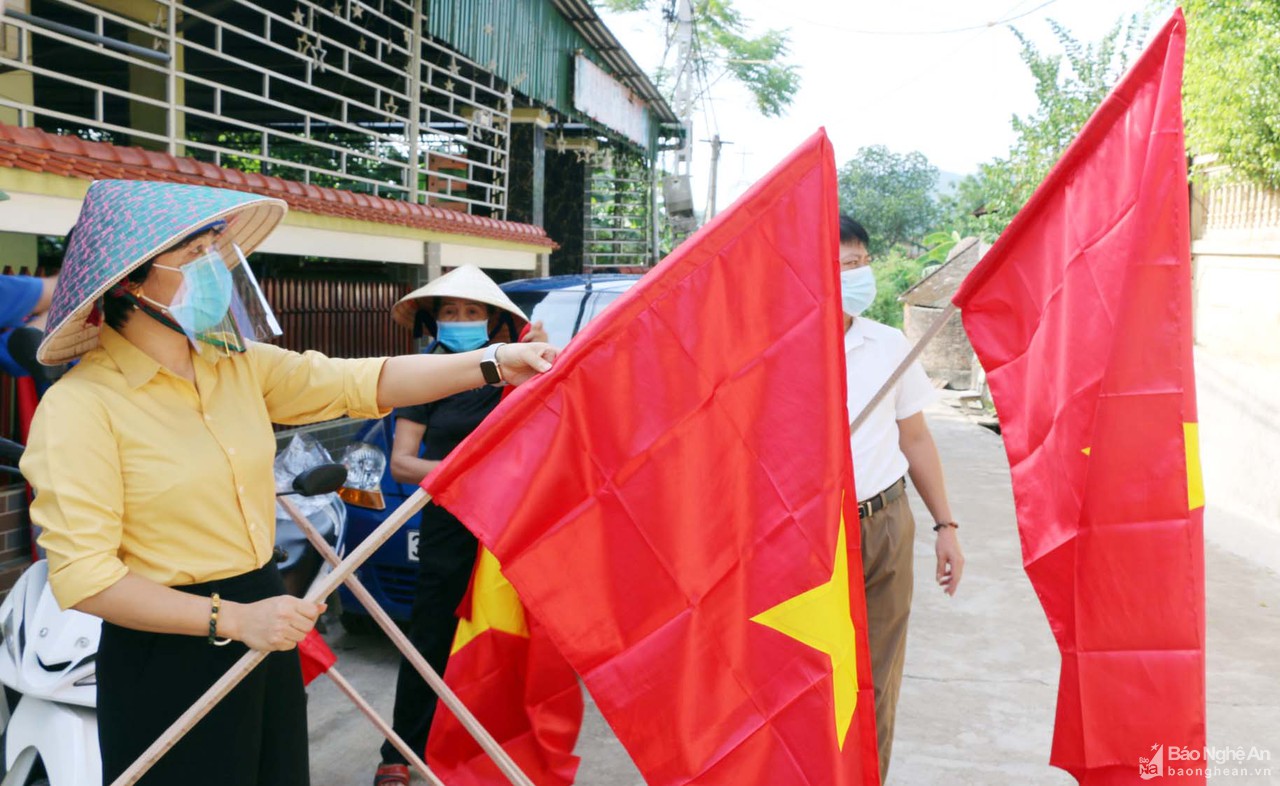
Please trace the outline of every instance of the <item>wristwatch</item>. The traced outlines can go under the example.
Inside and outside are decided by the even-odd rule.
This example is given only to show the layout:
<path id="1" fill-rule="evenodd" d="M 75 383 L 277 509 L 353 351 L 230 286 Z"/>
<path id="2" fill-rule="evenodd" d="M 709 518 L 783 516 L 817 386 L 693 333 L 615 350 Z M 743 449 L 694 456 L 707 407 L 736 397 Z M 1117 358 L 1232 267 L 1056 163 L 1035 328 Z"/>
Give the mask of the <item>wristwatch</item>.
<path id="1" fill-rule="evenodd" d="M 505 343 L 495 343 L 487 345 L 480 362 L 480 368 L 485 381 L 489 385 L 501 386 L 506 384 L 501 372 L 497 357 L 497 352 Z"/>

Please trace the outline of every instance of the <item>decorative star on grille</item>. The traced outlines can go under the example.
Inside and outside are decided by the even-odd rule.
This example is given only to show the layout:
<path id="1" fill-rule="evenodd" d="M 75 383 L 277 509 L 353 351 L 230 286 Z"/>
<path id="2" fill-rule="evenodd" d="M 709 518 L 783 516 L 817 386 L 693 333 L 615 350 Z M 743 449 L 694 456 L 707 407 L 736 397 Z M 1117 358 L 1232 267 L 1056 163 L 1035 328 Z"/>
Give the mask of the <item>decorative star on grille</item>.
<path id="1" fill-rule="evenodd" d="M 384 110 L 391 115 L 397 115 L 398 111 L 398 105 L 393 97 L 388 97 L 384 104 Z"/>
<path id="2" fill-rule="evenodd" d="M 487 70 L 491 72 L 496 70 L 497 64 L 496 59 L 490 59 L 487 64 Z"/>
<path id="3" fill-rule="evenodd" d="M 513 80 L 512 85 L 515 86 L 519 86 L 523 84 L 528 78 L 527 72 L 522 72 Z"/>
<path id="4" fill-rule="evenodd" d="M 483 28 L 484 34 L 488 35 L 492 35 L 494 31 L 494 28 L 492 24 L 485 24 Z"/>
<path id="5" fill-rule="evenodd" d="M 292 16 L 296 25 L 303 25 L 305 22 L 305 14 L 303 10 L 300 6 L 296 6 Z"/>
<path id="6" fill-rule="evenodd" d="M 341 3 L 337 0 L 335 0 L 332 10 L 334 16 L 338 17 L 342 16 L 342 8 Z"/>
<path id="7" fill-rule="evenodd" d="M 311 41 L 308 35 L 304 33 L 304 34 L 297 37 L 296 42 L 298 53 L 304 57 L 309 57 L 312 47 Z"/>
<path id="8" fill-rule="evenodd" d="M 460 73 L 460 66 L 455 58 L 451 58 L 451 63 L 449 67 L 449 71 L 456 75 Z"/>
<path id="9" fill-rule="evenodd" d="M 357 2 L 352 2 L 350 5 L 350 17 L 356 19 L 362 18 L 363 14 L 363 7 Z"/>
<path id="10" fill-rule="evenodd" d="M 365 37 L 361 36 L 358 42 L 358 47 L 361 52 L 367 51 L 367 41 Z"/>
<path id="11" fill-rule="evenodd" d="M 453 93 L 456 85 L 452 79 L 447 79 L 443 85 L 445 92 L 449 93 Z"/>
<path id="12" fill-rule="evenodd" d="M 311 46 L 311 53 L 314 63 L 318 70 L 325 71 L 325 58 L 327 54 L 327 50 L 319 45 L 319 41 Z"/>

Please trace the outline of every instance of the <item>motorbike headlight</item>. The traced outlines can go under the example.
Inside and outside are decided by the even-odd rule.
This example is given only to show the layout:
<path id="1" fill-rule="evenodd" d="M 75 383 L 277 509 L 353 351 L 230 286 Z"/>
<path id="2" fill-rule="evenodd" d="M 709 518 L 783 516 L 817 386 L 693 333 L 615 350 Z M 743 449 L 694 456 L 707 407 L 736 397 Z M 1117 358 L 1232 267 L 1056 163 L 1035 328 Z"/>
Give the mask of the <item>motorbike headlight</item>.
<path id="1" fill-rule="evenodd" d="M 345 484 L 338 492 L 341 498 L 349 504 L 374 510 L 384 510 L 386 506 L 381 489 L 381 481 L 387 465 L 386 455 L 375 446 L 367 443 L 355 443 L 348 446 L 342 458 L 342 462 L 348 473 Z"/>

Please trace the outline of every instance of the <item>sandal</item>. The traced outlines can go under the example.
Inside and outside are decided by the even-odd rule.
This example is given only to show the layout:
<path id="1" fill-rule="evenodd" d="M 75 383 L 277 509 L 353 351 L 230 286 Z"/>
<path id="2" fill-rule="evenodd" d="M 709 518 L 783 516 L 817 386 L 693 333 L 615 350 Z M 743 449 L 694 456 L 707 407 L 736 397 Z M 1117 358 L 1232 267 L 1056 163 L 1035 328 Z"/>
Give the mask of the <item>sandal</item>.
<path id="1" fill-rule="evenodd" d="M 381 764 L 376 771 L 373 782 L 374 786 L 410 786 L 410 773 L 407 765 L 399 764 Z"/>

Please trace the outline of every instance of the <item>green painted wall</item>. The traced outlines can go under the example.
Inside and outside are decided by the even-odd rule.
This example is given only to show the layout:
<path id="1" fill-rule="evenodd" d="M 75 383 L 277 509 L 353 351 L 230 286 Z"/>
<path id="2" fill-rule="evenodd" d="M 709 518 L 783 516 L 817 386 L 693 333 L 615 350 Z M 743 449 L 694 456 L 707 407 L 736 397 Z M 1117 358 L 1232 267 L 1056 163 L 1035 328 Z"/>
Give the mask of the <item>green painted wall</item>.
<path id="1" fill-rule="evenodd" d="M 548 0 L 426 0 L 429 34 L 484 67 L 496 62 L 494 73 L 512 85 L 516 91 L 575 119 L 585 119 L 573 109 L 572 78 L 574 52 L 581 50 L 592 60 L 609 71 L 586 41 Z M 658 127 L 658 119 L 650 113 L 652 137 Z M 650 139 L 650 151 L 656 140 Z"/>

